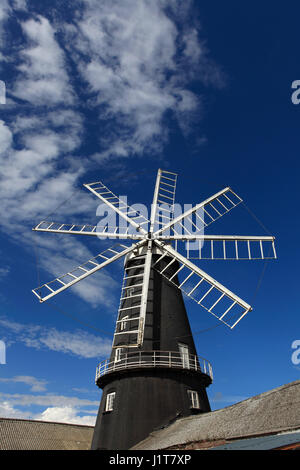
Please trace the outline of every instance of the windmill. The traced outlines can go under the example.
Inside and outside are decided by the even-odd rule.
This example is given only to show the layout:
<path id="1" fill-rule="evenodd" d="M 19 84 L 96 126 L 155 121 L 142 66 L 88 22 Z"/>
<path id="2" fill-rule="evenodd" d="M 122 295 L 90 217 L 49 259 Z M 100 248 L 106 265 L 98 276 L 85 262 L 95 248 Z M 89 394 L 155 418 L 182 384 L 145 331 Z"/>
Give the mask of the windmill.
<path id="1" fill-rule="evenodd" d="M 121 296 L 110 358 L 101 362 L 96 368 L 96 383 L 103 391 L 94 433 L 92 449 L 127 449 L 143 439 L 153 430 L 181 416 L 210 411 L 206 388 L 213 382 L 212 367 L 208 361 L 197 354 L 183 299 L 182 292 L 231 329 L 252 309 L 250 305 L 194 264 L 190 259 L 276 259 L 274 236 L 248 236 L 204 235 L 204 229 L 243 201 L 229 186 L 180 214 L 175 214 L 175 197 L 177 174 L 159 169 L 157 174 L 150 219 L 116 195 L 100 181 L 83 185 L 105 204 L 124 223 L 112 228 L 107 224 L 103 226 L 79 225 L 42 221 L 33 230 L 42 232 L 93 236 L 129 241 L 130 246 L 118 242 L 69 272 L 33 290 L 34 294 L 43 302 L 119 259 L 124 258 L 124 274 Z M 184 255 L 177 249 L 180 243 L 184 244 Z"/>

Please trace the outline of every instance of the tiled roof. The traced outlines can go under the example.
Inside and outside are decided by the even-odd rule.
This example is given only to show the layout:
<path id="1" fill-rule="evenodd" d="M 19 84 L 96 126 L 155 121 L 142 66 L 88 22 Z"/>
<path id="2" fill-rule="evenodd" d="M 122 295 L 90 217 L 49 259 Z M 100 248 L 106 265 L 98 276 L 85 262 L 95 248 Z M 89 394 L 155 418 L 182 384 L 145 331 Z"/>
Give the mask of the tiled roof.
<path id="1" fill-rule="evenodd" d="M 173 448 L 187 449 L 212 447 L 236 439 L 253 437 L 280 433 L 293 430 L 300 430 L 300 380 L 299 380 L 253 397 L 228 407 L 215 411 L 186 418 L 179 419 L 166 428 L 153 432 L 143 441 L 133 447 L 134 450 L 153 450 Z"/>
<path id="2" fill-rule="evenodd" d="M 48 422 L 18 419 L 0 418 L 0 450 L 86 450 L 90 449 L 94 427 L 61 423 Z"/>

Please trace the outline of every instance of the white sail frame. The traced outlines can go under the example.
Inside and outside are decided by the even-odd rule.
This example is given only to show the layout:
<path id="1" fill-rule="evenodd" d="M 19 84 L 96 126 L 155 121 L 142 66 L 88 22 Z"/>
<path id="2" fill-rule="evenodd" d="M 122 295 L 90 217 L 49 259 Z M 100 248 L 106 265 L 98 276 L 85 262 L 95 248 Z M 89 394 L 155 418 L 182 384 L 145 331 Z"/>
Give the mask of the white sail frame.
<path id="1" fill-rule="evenodd" d="M 32 291 L 39 299 L 41 303 L 56 295 L 103 268 L 113 262 L 137 249 L 146 242 L 143 241 L 137 244 L 134 244 L 129 247 L 119 244 L 123 251 L 115 251 L 115 245 L 105 250 L 89 260 L 76 267 L 64 274 L 32 290 Z M 45 288 L 50 292 L 48 295 L 42 296 L 40 291 Z M 99 258 L 106 260 L 99 264 L 95 261 Z M 73 273 L 79 270 L 84 273 L 78 276 Z M 88 270 L 88 264 L 94 265 L 96 267 L 90 267 Z M 62 287 L 55 288 L 58 282 Z M 113 254 L 110 258 L 106 256 L 112 252 Z M 73 279 L 68 281 L 68 278 Z"/>
<path id="2" fill-rule="evenodd" d="M 166 224 L 160 229 L 153 234 L 153 238 L 159 239 L 162 234 L 167 231 L 173 231 L 175 235 L 181 235 L 185 236 L 186 234 L 192 236 L 193 234 L 182 224 L 186 219 L 191 225 L 195 226 L 191 218 L 194 214 L 201 221 L 202 230 L 216 220 L 226 214 L 243 201 L 229 186 L 209 198 L 193 207 Z M 183 228 L 184 232 L 183 234 L 178 234 L 175 228 L 178 223 Z M 197 213 L 203 211 L 210 219 L 206 222 L 204 218 Z M 216 200 L 223 208 L 222 212 L 213 205 Z M 226 197 L 230 206 L 226 205 L 220 200 L 221 196 Z M 229 193 L 236 198 L 237 202 L 232 201 L 229 197 Z M 211 212 L 206 211 L 210 207 Z"/>
<path id="3" fill-rule="evenodd" d="M 36 231 L 52 233 L 57 233 L 79 235 L 97 236 L 99 238 L 123 239 L 134 240 L 144 240 L 144 235 L 137 233 L 128 233 L 130 228 L 129 226 L 124 232 L 120 231 L 120 229 L 124 230 L 124 227 L 115 227 L 113 231 L 106 226 L 100 227 L 98 225 L 80 224 L 61 223 L 50 221 L 41 221 L 31 230 Z M 48 226 L 43 228 L 41 224 L 48 224 Z M 57 228 L 51 228 L 54 226 Z"/>
<path id="4" fill-rule="evenodd" d="M 252 309 L 250 305 L 191 262 L 189 254 L 189 243 L 193 241 L 199 241 L 199 246 L 202 241 L 210 241 L 212 252 L 210 259 L 229 259 L 226 250 L 226 242 L 234 242 L 236 250 L 236 256 L 231 259 L 240 259 L 238 248 L 238 243 L 245 242 L 248 248 L 248 255 L 243 259 L 273 259 L 277 257 L 274 242 L 275 238 L 271 236 L 207 235 L 197 232 L 193 233 L 184 225 L 185 221 L 198 229 L 192 219 L 194 215 L 201 222 L 203 228 L 212 223 L 242 202 L 241 198 L 228 186 L 170 221 L 170 216 L 165 216 L 168 222 L 160 222 L 158 218 L 158 211 L 161 204 L 170 204 L 169 214 L 173 217 L 172 206 L 174 208 L 177 174 L 159 169 L 157 175 L 151 211 L 150 221 L 120 199 L 101 182 L 88 183 L 83 185 L 121 217 L 128 222 L 129 228 L 111 228 L 85 224 L 71 224 L 43 221 L 36 225 L 32 230 L 41 232 L 80 235 L 96 236 L 102 238 L 122 239 L 136 241 L 129 247 L 119 244 L 120 249 L 116 250 L 112 247 L 63 275 L 33 290 L 34 294 L 43 302 L 124 256 L 132 254 L 142 255 L 145 259 L 142 287 L 142 293 L 137 294 L 141 299 L 138 316 L 126 319 L 130 322 L 139 319 L 138 329 L 131 332 L 137 334 L 137 346 L 141 346 L 143 342 L 144 330 L 147 307 L 149 284 L 151 270 L 157 263 L 152 256 L 154 252 L 161 255 L 160 259 L 168 256 L 171 261 L 158 272 L 165 276 L 168 268 L 175 260 L 180 266 L 179 271 L 184 268 L 190 270 L 178 287 L 192 299 L 198 285 L 187 291 L 186 287 L 194 274 L 200 278 L 199 284 L 204 281 L 210 286 L 208 290 L 197 303 L 205 308 L 232 329 Z M 239 306 L 244 310 L 234 324 L 226 322 L 226 317 L 235 304 Z M 232 299 L 232 305 L 220 315 L 214 314 L 214 309 L 224 297 Z M 217 289 L 221 294 L 208 309 L 202 302 L 213 289 Z M 178 242 L 187 242 L 187 257 L 182 255 L 168 244 L 173 241 Z M 214 257 L 213 242 L 223 242 L 223 254 L 221 258 Z M 254 258 L 251 253 L 251 242 L 258 242 L 260 247 L 260 256 Z M 264 242 L 272 243 L 272 257 L 267 257 L 262 247 Z M 177 224 L 183 229 L 183 233 L 178 233 L 176 229 Z M 40 290 L 46 288 L 46 295 L 41 295 Z M 177 272 L 167 279 L 172 282 Z M 155 231 L 157 222 L 163 226 Z M 123 318 L 117 320 L 116 326 L 123 321 Z M 75 269 L 80 271 L 78 277 L 74 273 Z M 116 330 L 115 335 L 126 334 Z M 133 226 L 135 233 L 128 232 Z M 124 299 L 122 292 L 120 302 Z M 200 256 L 196 259 L 204 259 Z M 67 275 L 69 280 L 65 282 Z M 120 307 L 119 311 L 125 310 Z M 122 291 L 127 288 L 123 286 Z M 202 210 L 204 215 L 200 215 Z"/>
<path id="5" fill-rule="evenodd" d="M 179 289 L 183 290 L 182 287 L 190 278 L 193 274 L 197 275 L 200 279 L 199 283 L 188 292 L 184 291 L 186 295 L 192 298 L 192 294 L 204 280 L 209 285 L 209 289 L 204 293 L 203 297 L 199 300 L 197 302 L 224 323 L 232 329 L 248 312 L 252 310 L 252 307 L 246 302 L 212 277 L 191 262 L 168 245 L 165 245 L 158 241 L 154 242 L 159 245 L 164 252 L 160 259 L 155 262 L 159 263 L 162 258 L 169 255 L 171 258 L 171 262 L 159 272 L 163 275 L 165 275 L 167 269 L 174 260 L 178 261 L 180 265 L 179 269 L 174 273 L 172 275 L 168 280 L 174 283 Z M 219 316 L 217 316 L 213 311 L 213 309 L 224 296 L 225 296 L 232 300 L 232 305 Z M 232 324 L 227 323 L 224 319 L 234 305 L 239 305 L 243 310 L 241 314 L 237 320 Z M 202 302 L 204 299 L 215 287 L 221 294 L 218 300 L 208 309 Z M 172 281 L 183 268 L 184 267 L 188 268 L 189 273 L 181 283 L 179 286 Z"/>
<path id="6" fill-rule="evenodd" d="M 149 222 L 146 218 L 137 211 L 131 207 L 126 204 L 122 201 L 100 181 L 83 185 L 86 188 L 94 194 L 121 217 L 138 231 L 145 235 L 148 232 L 141 225 L 147 224 L 148 227 Z M 104 197 L 103 194 L 108 194 L 110 197 Z M 126 212 L 123 213 L 121 209 L 125 209 Z M 102 185 L 96 187 L 93 185 Z M 103 192 L 97 192 L 98 189 Z M 137 223 L 135 219 L 140 220 Z M 128 216 L 131 215 L 131 217 Z"/>

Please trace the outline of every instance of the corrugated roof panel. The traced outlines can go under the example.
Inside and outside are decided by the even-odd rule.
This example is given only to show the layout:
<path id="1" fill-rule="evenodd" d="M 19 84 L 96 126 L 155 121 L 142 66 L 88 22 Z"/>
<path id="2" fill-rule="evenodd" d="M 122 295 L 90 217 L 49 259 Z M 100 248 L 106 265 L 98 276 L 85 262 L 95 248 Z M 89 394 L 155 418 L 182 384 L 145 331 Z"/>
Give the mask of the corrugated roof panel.
<path id="1" fill-rule="evenodd" d="M 264 436 L 255 438 L 247 439 L 243 439 L 232 442 L 209 449 L 212 450 L 269 450 L 274 449 L 292 444 L 300 443 L 300 432 L 294 432 L 290 433 L 279 434 L 270 436 Z"/>

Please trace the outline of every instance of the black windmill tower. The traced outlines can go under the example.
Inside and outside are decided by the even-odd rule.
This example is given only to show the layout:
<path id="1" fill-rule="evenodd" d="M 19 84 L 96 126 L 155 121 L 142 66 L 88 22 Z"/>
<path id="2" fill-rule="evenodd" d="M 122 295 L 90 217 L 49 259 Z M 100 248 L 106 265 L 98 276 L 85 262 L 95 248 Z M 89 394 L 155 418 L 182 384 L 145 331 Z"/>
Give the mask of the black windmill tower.
<path id="1" fill-rule="evenodd" d="M 120 258 L 124 258 L 124 275 L 120 302 L 110 358 L 100 363 L 96 371 L 96 383 L 103 391 L 93 438 L 92 449 L 128 449 L 149 435 L 151 431 L 169 423 L 176 418 L 211 410 L 205 388 L 212 383 L 212 369 L 210 363 L 197 354 L 183 299 L 182 292 L 232 329 L 251 309 L 249 305 L 190 261 L 190 250 L 193 242 L 193 259 L 197 243 L 198 259 L 257 259 L 276 258 L 274 237 L 251 236 L 203 235 L 204 228 L 239 204 L 242 200 L 228 187 L 176 217 L 174 213 L 177 174 L 159 169 L 156 180 L 150 221 L 118 197 L 100 181 L 84 185 L 113 211 L 127 224 L 117 227 L 62 224 L 42 221 L 33 230 L 56 233 L 85 235 L 132 241 L 130 246 L 117 243 L 71 271 L 33 290 L 41 303 Z M 185 256 L 178 251 L 179 242 L 183 242 Z"/>

